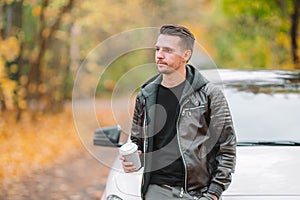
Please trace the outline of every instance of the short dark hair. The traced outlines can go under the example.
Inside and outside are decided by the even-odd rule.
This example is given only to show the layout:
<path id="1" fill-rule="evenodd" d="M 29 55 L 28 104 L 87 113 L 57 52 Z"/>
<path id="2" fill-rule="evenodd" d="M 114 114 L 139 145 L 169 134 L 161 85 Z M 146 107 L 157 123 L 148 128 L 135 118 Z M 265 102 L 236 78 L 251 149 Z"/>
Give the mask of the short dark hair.
<path id="1" fill-rule="evenodd" d="M 165 24 L 167 25 L 163 25 L 160 29 L 160 34 L 176 36 L 178 36 L 180 37 L 183 44 L 185 48 L 192 51 L 193 52 L 195 38 L 193 34 L 192 34 L 190 30 L 183 26 L 179 25 L 169 24 Z"/>

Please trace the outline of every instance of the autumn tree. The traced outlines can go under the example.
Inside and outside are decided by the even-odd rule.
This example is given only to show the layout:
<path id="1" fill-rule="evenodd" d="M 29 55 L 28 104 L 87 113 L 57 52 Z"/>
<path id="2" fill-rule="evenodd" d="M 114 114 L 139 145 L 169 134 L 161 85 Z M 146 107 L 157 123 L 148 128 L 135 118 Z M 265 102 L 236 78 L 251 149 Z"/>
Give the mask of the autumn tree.
<path id="1" fill-rule="evenodd" d="M 278 0 L 262 1 L 255 1 L 249 0 L 245 1 L 231 0 L 221 0 L 221 9 L 217 10 L 222 13 L 217 15 L 219 20 L 217 23 L 217 29 L 212 29 L 217 34 L 214 34 L 218 51 L 219 58 L 224 65 L 232 67 L 237 64 L 242 68 L 272 68 L 299 69 L 299 51 L 298 47 L 299 39 L 299 28 L 298 24 L 299 18 L 299 4 L 300 0 L 292 0 L 282 1 Z"/>
<path id="2" fill-rule="evenodd" d="M 190 28 L 198 40 L 213 57 L 220 68 L 274 68 L 295 69 L 299 64 L 299 0 L 241 1 L 236 0 L 168 1 L 157 0 L 149 1 L 133 0 L 129 1 L 111 0 L 96 1 L 90 0 L 79 1 L 75 0 L 0 0 L 0 110 L 16 109 L 18 120 L 23 110 L 28 110 L 34 113 L 49 111 L 60 111 L 63 107 L 64 99 L 71 98 L 72 84 L 76 69 L 93 48 L 103 41 L 112 36 L 135 28 L 148 27 L 158 27 L 165 23 L 175 23 L 184 25 Z M 111 70 L 106 71 L 104 82 L 110 83 L 99 86 L 99 92 L 106 91 L 110 93 L 119 77 L 138 63 L 142 63 L 144 58 L 149 60 L 153 59 L 151 52 L 140 52 L 142 55 L 133 54 L 124 58 L 116 59 L 110 66 Z"/>
<path id="3" fill-rule="evenodd" d="M 1 1 L 0 4 L 0 67 L 0 110 L 12 109 L 16 103 L 16 97 L 15 92 L 17 89 L 19 78 L 19 67 L 21 63 L 21 52 L 22 46 L 20 40 L 21 36 L 22 20 L 22 1 L 18 1 L 6 2 Z M 16 107 L 20 108 L 21 104 Z"/>
<path id="4" fill-rule="evenodd" d="M 45 0 L 40 3 L 34 6 L 33 10 L 33 14 L 38 18 L 38 25 L 36 37 L 34 41 L 34 55 L 32 55 L 30 61 L 29 59 L 30 66 L 28 74 L 28 81 L 26 86 L 27 94 L 27 100 L 29 101 L 29 105 L 35 110 L 39 108 L 34 105 L 46 106 L 41 109 L 53 109 L 53 106 L 57 105 L 61 106 L 62 100 L 62 92 L 65 91 L 60 91 L 58 86 L 63 87 L 61 81 L 56 79 L 59 78 L 59 74 L 55 70 L 47 74 L 47 70 L 43 71 L 43 67 L 46 68 L 52 68 L 60 69 L 56 66 L 48 66 L 50 62 L 45 58 L 47 51 L 51 47 L 50 43 L 57 39 L 61 39 L 56 37 L 60 33 L 59 29 L 64 16 L 69 13 L 74 3 L 74 0 L 70 0 L 64 3 L 60 3 L 63 5 L 54 5 L 59 2 Z M 49 81 L 52 81 L 52 85 L 44 80 L 49 78 L 50 74 L 50 78 L 57 77 Z M 67 68 L 68 63 L 64 63 L 64 66 L 60 66 Z M 59 49 L 53 50 L 58 54 Z M 48 87 L 47 84 L 50 84 L 51 87 Z M 53 57 L 57 55 L 52 54 Z M 62 34 L 68 34 L 67 32 Z M 64 56 L 68 56 L 67 54 Z M 40 104 L 43 103 L 44 105 Z"/>
<path id="5" fill-rule="evenodd" d="M 9 105 L 18 110 L 17 118 L 19 119 L 23 109 L 28 109 L 33 113 L 50 110 L 61 110 L 64 96 L 64 78 L 68 75 L 69 57 L 68 50 L 69 46 L 68 43 L 70 27 L 72 23 L 71 11 L 74 4 L 75 0 L 40 0 L 36 1 L 30 0 L 9 0 L 1 2 L 0 6 L 1 10 L 0 15 L 1 24 L 0 47 L 1 48 L 0 67 L 1 72 L 0 91 L 1 101 L 3 110 Z M 56 66 L 51 66 L 51 64 L 56 64 Z M 60 60 L 60 62 L 55 61 Z"/>

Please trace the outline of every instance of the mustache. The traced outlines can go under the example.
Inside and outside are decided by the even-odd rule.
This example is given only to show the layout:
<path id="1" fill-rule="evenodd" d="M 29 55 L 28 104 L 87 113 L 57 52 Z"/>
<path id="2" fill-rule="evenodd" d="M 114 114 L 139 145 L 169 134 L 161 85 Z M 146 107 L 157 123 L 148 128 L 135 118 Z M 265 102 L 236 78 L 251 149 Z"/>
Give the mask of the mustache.
<path id="1" fill-rule="evenodd" d="M 167 63 L 159 60 L 155 63 L 158 64 L 163 64 L 167 65 Z"/>

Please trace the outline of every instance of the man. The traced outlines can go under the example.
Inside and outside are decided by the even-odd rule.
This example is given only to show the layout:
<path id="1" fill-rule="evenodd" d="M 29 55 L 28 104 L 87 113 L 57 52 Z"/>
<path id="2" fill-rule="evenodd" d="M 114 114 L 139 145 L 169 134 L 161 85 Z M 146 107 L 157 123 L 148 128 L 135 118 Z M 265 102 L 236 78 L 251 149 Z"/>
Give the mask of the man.
<path id="1" fill-rule="evenodd" d="M 131 140 L 138 145 L 139 153 L 143 155 L 144 169 L 142 185 L 142 198 L 147 200 L 170 199 L 208 199 L 215 200 L 220 199 L 223 191 L 228 188 L 235 165 L 236 149 L 236 139 L 229 109 L 225 98 L 221 90 L 206 80 L 197 69 L 187 63 L 192 55 L 195 37 L 187 28 L 177 25 L 163 25 L 161 29 L 155 47 L 156 51 L 155 58 L 159 74 L 151 79 L 142 86 L 141 90 L 137 96 L 131 132 Z M 121 157 L 123 167 L 125 172 L 133 172 L 137 171 L 135 166 Z"/>

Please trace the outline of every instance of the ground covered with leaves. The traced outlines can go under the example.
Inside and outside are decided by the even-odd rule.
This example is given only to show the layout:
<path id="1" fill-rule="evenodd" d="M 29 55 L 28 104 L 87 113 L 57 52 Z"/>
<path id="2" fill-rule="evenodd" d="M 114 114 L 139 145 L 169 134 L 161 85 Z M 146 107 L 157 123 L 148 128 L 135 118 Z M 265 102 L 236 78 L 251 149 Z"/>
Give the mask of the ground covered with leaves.
<path id="1" fill-rule="evenodd" d="M 21 122 L 17 122 L 6 113 L 4 114 L 1 126 L 0 145 L 1 156 L 0 159 L 0 179 L 3 180 L 21 176 L 25 174 L 29 171 L 39 170 L 50 164 L 59 157 L 62 157 L 75 152 L 80 148 L 80 142 L 76 136 L 75 130 L 72 121 L 72 116 L 70 111 L 67 111 L 60 114 L 52 115 L 44 115 L 37 118 L 36 120 L 32 121 L 30 117 L 24 117 Z"/>
<path id="2" fill-rule="evenodd" d="M 0 125 L 0 199 L 14 200 L 23 199 L 99 199 L 104 188 L 109 168 L 105 167 L 90 155 L 82 145 L 75 129 L 73 121 L 71 108 L 67 108 L 63 113 L 52 115 L 43 115 L 39 116 L 33 121 L 25 115 L 20 122 L 15 122 L 13 116 L 8 113 L 2 113 Z"/>

